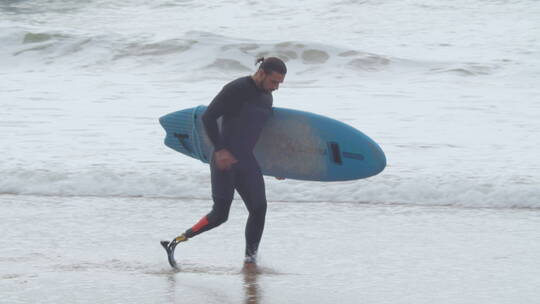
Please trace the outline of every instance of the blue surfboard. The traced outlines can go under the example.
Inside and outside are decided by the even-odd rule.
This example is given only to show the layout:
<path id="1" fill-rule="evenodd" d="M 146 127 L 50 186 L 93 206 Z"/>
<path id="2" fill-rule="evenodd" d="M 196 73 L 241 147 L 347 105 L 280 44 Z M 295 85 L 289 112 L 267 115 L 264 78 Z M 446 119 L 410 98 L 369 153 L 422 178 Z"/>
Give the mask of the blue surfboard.
<path id="1" fill-rule="evenodd" d="M 385 154 L 377 143 L 358 130 L 346 124 L 330 118 L 312 113 L 290 109 L 274 107 L 272 116 L 265 125 L 255 148 L 254 153 L 264 175 L 282 177 L 292 179 L 316 181 L 341 181 L 365 178 L 378 174 L 386 167 L 386 161 Z M 159 119 L 160 123 L 166 131 L 165 145 L 177 151 L 206 163 L 210 161 L 213 150 L 213 146 L 205 131 L 201 118 L 206 109 L 204 105 L 167 114 Z"/>

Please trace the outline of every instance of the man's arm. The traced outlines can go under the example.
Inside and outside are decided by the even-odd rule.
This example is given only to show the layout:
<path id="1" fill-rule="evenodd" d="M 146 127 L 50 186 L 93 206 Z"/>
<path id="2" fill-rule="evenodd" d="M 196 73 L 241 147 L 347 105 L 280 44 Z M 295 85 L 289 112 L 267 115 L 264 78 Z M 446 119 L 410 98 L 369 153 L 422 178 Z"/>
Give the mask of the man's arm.
<path id="1" fill-rule="evenodd" d="M 240 99 L 235 93 L 236 88 L 231 86 L 225 86 L 212 101 L 205 112 L 202 117 L 203 124 L 208 135 L 214 147 L 214 161 L 218 169 L 223 170 L 231 169 L 232 164 L 237 162 L 236 158 L 225 148 L 223 140 L 218 128 L 217 119 L 224 115 L 238 110 Z"/>
<path id="2" fill-rule="evenodd" d="M 227 109 L 227 101 L 232 100 L 232 95 L 230 91 L 227 87 L 224 87 L 216 96 L 212 101 L 205 112 L 202 117 L 203 124 L 205 128 L 207 134 L 214 147 L 215 151 L 218 151 L 224 148 L 224 145 L 218 128 L 217 119 L 225 114 Z"/>

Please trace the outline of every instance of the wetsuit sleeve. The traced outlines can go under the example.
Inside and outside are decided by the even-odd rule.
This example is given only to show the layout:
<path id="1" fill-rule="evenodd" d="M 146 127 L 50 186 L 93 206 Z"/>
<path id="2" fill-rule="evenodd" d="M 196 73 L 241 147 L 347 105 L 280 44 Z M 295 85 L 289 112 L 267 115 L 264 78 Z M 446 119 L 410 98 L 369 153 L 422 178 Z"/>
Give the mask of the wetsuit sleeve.
<path id="1" fill-rule="evenodd" d="M 229 113 L 237 108 L 238 108 L 239 99 L 236 93 L 237 89 L 231 86 L 225 86 L 212 101 L 203 115 L 202 118 L 203 123 L 208 136 L 214 146 L 215 152 L 224 148 L 224 143 L 218 128 L 217 119 L 224 115 Z"/>

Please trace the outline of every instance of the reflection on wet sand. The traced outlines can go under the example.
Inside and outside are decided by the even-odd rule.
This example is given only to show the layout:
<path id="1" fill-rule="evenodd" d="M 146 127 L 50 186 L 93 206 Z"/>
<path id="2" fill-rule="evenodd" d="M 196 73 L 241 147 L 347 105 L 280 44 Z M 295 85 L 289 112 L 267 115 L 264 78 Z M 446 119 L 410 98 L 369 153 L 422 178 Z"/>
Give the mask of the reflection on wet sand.
<path id="1" fill-rule="evenodd" d="M 213 297 L 220 300 L 214 303 L 223 303 L 223 300 L 227 298 L 227 296 L 222 294 L 218 294 L 219 291 L 213 290 L 209 287 L 199 286 L 192 286 L 189 284 L 184 283 L 180 285 L 179 277 L 176 277 L 184 273 L 204 273 L 218 275 L 232 275 L 238 278 L 238 274 L 242 274 L 244 294 L 244 303 L 249 304 L 257 304 L 261 303 L 261 292 L 259 282 L 259 276 L 263 273 L 263 269 L 259 268 L 254 265 L 251 267 L 243 267 L 241 272 L 238 272 L 238 267 L 235 271 L 230 268 L 203 267 L 190 265 L 179 270 L 168 270 L 164 272 L 167 281 L 168 289 L 166 295 L 167 301 L 165 302 L 174 304 L 179 303 L 186 303 L 186 296 L 192 298 L 193 296 L 190 291 L 186 295 L 184 288 L 192 289 L 193 288 L 196 293 L 203 294 L 207 297 L 212 293 Z M 212 268 L 212 272 L 208 270 Z"/>
<path id="2" fill-rule="evenodd" d="M 171 272 L 167 273 L 167 281 L 169 286 L 168 290 L 169 292 L 168 293 L 169 303 L 176 304 L 176 280 L 175 276 L 177 272 L 175 271 L 169 271 Z"/>
<path id="3" fill-rule="evenodd" d="M 243 271 L 244 286 L 245 294 L 245 299 L 244 303 L 249 304 L 258 304 L 261 296 L 260 294 L 258 280 L 259 270 L 254 264 L 250 267 L 244 266 Z"/>

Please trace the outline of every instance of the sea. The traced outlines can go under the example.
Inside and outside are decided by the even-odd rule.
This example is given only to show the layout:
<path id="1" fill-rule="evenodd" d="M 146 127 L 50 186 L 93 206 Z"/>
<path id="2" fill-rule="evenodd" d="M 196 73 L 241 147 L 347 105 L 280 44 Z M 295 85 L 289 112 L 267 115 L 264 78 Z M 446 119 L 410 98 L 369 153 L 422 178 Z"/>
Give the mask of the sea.
<path id="1" fill-rule="evenodd" d="M 267 0 L 209 1 L 182 0 L 0 0 L 0 230 L 0 303 L 494 303 L 536 303 L 540 297 L 540 160 L 540 2 L 535 0 L 320 0 L 304 1 Z M 289 70 L 279 90 L 273 93 L 275 106 L 313 112 L 345 122 L 374 139 L 386 153 L 388 167 L 376 177 L 344 182 L 319 182 L 265 178 L 269 208 L 266 228 L 260 250 L 260 270 L 253 275 L 242 272 L 246 209 L 237 195 L 228 223 L 177 247 L 180 272 L 170 269 L 158 240 L 174 238 L 208 212 L 212 205 L 209 166 L 167 148 L 158 117 L 181 109 L 208 104 L 227 82 L 256 72 L 255 60 L 262 56 L 277 56 L 285 61 Z"/>

